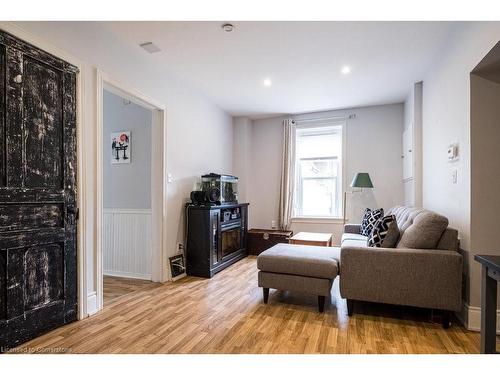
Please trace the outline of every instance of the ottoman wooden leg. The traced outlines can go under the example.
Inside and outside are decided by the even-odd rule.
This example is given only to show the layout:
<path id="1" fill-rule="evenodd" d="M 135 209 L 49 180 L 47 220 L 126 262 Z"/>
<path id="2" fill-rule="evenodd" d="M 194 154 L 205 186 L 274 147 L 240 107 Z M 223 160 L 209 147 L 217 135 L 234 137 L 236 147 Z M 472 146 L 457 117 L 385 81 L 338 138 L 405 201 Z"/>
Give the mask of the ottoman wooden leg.
<path id="1" fill-rule="evenodd" d="M 450 312 L 448 311 L 442 311 L 442 326 L 444 329 L 448 329 L 450 326 Z"/>
<path id="2" fill-rule="evenodd" d="M 324 296 L 318 296 L 318 308 L 320 313 L 324 312 L 325 301 L 326 297 Z"/>
<path id="3" fill-rule="evenodd" d="M 269 292 L 269 288 L 263 288 L 263 300 L 266 305 L 268 302 Z"/>

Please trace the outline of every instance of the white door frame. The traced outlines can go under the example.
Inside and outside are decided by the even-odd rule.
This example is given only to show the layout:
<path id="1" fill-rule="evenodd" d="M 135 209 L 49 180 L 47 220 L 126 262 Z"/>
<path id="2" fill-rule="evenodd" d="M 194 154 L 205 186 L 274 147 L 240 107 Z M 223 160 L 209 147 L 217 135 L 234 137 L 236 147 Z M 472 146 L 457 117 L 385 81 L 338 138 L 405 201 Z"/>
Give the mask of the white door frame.
<path id="1" fill-rule="evenodd" d="M 126 84 L 115 80 L 105 73 L 97 69 L 96 80 L 97 115 L 96 138 L 97 157 L 96 164 L 96 198 L 97 202 L 96 213 L 96 252 L 95 273 L 97 280 L 96 298 L 97 302 L 97 311 L 103 308 L 103 251 L 102 247 L 103 199 L 103 91 L 105 89 L 144 107 L 152 111 L 152 129 L 151 133 L 152 141 L 152 155 L 161 155 L 161 157 L 151 157 L 151 197 L 152 219 L 152 281 L 159 282 L 165 282 L 168 276 L 166 270 L 166 168 L 166 107 L 162 104 Z"/>

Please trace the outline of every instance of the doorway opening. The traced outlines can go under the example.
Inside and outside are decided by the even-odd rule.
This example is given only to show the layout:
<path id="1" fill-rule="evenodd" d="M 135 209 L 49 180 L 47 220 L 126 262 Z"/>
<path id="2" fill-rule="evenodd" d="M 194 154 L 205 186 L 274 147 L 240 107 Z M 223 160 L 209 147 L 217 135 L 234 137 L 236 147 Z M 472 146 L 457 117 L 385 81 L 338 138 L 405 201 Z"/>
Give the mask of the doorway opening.
<path id="1" fill-rule="evenodd" d="M 164 225 L 165 211 L 164 199 L 165 185 L 164 176 L 165 154 L 164 150 L 165 122 L 165 109 L 134 90 L 120 85 L 99 72 L 98 77 L 98 146 L 97 233 L 98 240 L 96 269 L 97 287 L 97 310 L 119 297 L 132 292 L 153 287 L 155 282 L 162 282 L 166 280 L 164 261 Z"/>

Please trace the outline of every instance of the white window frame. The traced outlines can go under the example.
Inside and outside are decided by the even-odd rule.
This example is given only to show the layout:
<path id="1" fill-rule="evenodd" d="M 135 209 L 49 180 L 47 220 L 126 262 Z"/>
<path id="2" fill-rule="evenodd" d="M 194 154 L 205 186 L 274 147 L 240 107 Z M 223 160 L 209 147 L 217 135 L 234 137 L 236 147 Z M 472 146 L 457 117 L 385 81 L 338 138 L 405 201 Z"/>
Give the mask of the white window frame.
<path id="1" fill-rule="evenodd" d="M 292 218 L 292 222 L 301 223 L 341 223 L 343 220 L 343 197 L 346 190 L 346 169 L 345 165 L 346 157 L 346 120 L 343 118 L 330 118 L 328 119 L 315 119 L 295 120 L 295 132 L 305 128 L 309 128 L 330 127 L 335 126 L 341 128 L 341 151 L 338 175 L 342 177 L 339 185 L 338 186 L 341 190 L 337 197 L 339 206 L 339 216 L 328 216 L 306 215 L 296 215 L 295 210 L 295 199 L 298 199 L 294 194 L 294 210 Z M 295 190 L 297 190 L 297 184 L 300 183 L 298 174 L 299 170 L 298 164 L 299 160 L 295 155 Z M 295 139 L 297 139 L 296 134 L 295 135 Z"/>

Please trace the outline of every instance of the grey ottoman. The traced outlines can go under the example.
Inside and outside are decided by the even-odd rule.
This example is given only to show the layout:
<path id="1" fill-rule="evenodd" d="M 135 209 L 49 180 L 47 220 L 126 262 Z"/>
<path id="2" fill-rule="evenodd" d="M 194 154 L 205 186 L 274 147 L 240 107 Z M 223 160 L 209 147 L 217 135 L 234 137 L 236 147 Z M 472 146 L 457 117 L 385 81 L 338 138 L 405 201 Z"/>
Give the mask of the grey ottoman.
<path id="1" fill-rule="evenodd" d="M 330 295 L 332 284 L 339 271 L 340 248 L 336 247 L 324 247 L 301 245 L 286 244 L 280 243 L 263 252 L 257 257 L 258 279 L 258 286 L 263 288 L 264 303 L 268 303 L 269 288 L 307 293 L 317 295 L 319 311 L 324 312 L 325 297 Z"/>

